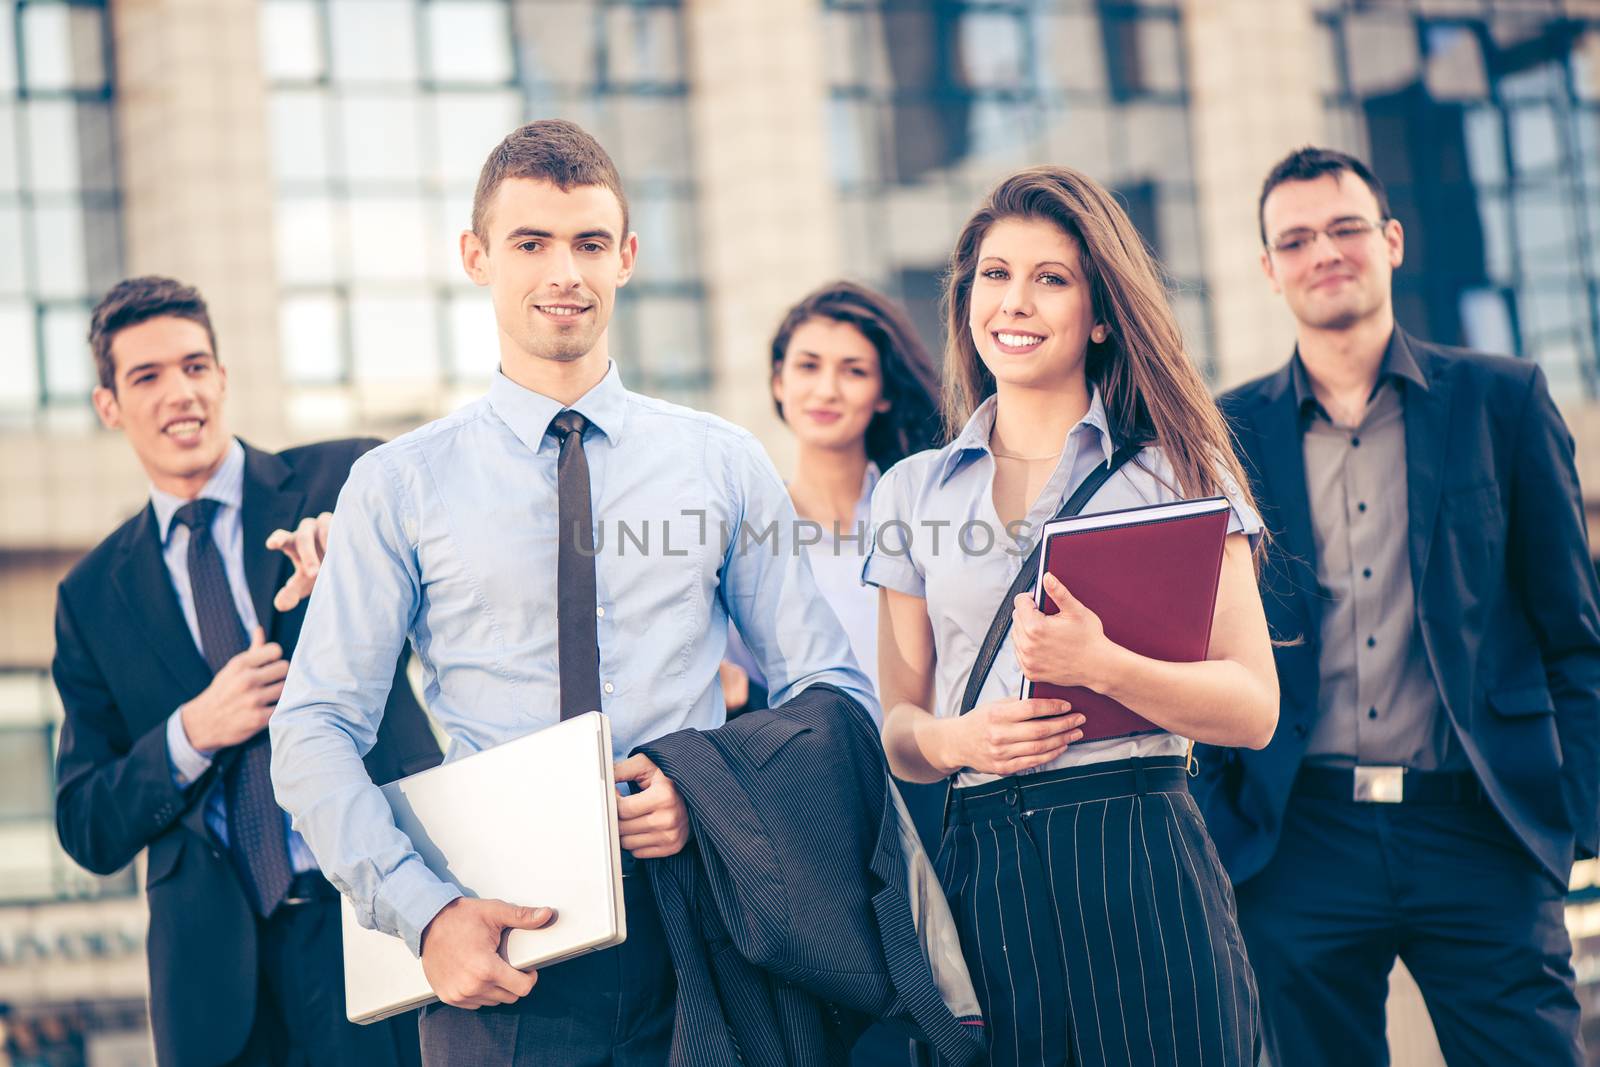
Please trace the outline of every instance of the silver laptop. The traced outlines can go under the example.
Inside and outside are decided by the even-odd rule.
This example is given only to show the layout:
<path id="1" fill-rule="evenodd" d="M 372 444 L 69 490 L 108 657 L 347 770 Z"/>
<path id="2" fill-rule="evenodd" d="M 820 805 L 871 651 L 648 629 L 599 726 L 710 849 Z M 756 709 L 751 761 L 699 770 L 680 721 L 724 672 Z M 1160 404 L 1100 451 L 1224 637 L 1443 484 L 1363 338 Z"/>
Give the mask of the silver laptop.
<path id="1" fill-rule="evenodd" d="M 626 936 L 610 732 L 607 718 L 597 710 L 382 787 L 399 829 L 407 835 L 429 869 L 471 897 L 503 899 L 517 905 L 555 907 L 558 919 L 543 930 L 511 930 L 501 953 L 517 969 L 541 967 L 621 943 Z M 353 1023 L 370 1023 L 437 1000 L 419 962 L 400 938 L 360 926 L 348 899 L 342 900 L 346 1014 Z"/>

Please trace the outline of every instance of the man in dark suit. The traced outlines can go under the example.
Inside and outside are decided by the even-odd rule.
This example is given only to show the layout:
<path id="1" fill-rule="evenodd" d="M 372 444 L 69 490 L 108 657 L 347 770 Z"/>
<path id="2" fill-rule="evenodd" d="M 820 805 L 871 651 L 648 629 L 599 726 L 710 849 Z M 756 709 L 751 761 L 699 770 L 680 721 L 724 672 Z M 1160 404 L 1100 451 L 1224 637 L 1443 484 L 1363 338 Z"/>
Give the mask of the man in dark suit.
<path id="1" fill-rule="evenodd" d="M 314 565 L 295 569 L 267 544 L 269 532 L 331 509 L 353 461 L 377 441 L 336 441 L 270 454 L 232 438 L 225 419 L 226 382 L 205 305 L 197 291 L 169 279 L 145 277 L 119 283 L 94 311 L 90 335 L 100 383 L 92 399 L 105 426 L 123 431 L 151 481 L 151 502 L 76 565 L 59 587 L 53 672 L 66 712 L 58 759 L 57 826 L 64 849 L 88 870 L 110 874 L 148 846 L 150 1005 L 157 1056 L 162 1065 L 418 1063 L 414 1015 L 363 1028 L 345 1021 L 338 897 L 271 796 L 267 725 L 305 614 L 296 602 L 314 576 Z M 437 764 L 441 754 L 399 665 L 382 730 L 365 760 L 374 780 L 385 781 Z M 316 537 L 314 521 L 298 524 L 303 537 Z"/>
<path id="2" fill-rule="evenodd" d="M 1418 982 L 1450 1064 L 1580 1064 L 1579 1014 L 1562 902 L 1574 855 L 1594 855 L 1600 824 L 1600 614 L 1570 436 L 1534 363 L 1431 345 L 1395 326 L 1389 285 L 1405 244 L 1380 182 L 1359 159 L 1309 147 L 1287 157 L 1267 178 L 1260 203 L 1264 271 L 1297 319 L 1297 350 L 1287 366 L 1222 398 L 1271 536 L 1262 582 L 1282 690 L 1279 731 L 1263 752 L 1202 751 L 1205 818 L 1236 887 L 1240 921 L 1262 990 L 1272 1061 L 1277 1067 L 1388 1063 L 1383 1014 L 1389 973 L 1398 955 Z"/>

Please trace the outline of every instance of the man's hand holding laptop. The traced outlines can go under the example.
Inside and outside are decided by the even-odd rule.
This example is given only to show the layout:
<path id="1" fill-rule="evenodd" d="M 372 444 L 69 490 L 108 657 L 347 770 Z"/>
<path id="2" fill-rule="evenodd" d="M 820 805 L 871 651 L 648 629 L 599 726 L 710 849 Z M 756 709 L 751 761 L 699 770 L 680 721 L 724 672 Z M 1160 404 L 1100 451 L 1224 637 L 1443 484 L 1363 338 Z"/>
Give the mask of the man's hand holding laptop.
<path id="1" fill-rule="evenodd" d="M 531 992 L 537 977 L 536 971 L 523 972 L 511 967 L 499 953 L 506 929 L 539 929 L 555 921 L 556 913 L 552 908 L 518 906 L 501 900 L 460 897 L 443 907 L 422 933 L 421 960 L 429 984 L 444 1003 L 457 1007 L 474 1009 L 494 1004 L 511 1004 Z"/>
<path id="2" fill-rule="evenodd" d="M 460 897 L 443 907 L 422 933 L 421 962 L 430 986 L 443 1002 L 455 1007 L 474 1009 L 495 1004 L 512 1004 L 532 991 L 537 979 L 537 971 L 522 972 L 510 966 L 499 952 L 507 929 L 543 929 L 557 917 L 552 908 L 520 906 L 500 900 Z M 617 812 L 621 845 L 638 858 L 660 858 L 678 853 L 690 835 L 686 808 L 674 785 L 647 756 L 635 755 L 614 765 L 615 780 L 636 782 L 640 792 L 618 798 Z"/>

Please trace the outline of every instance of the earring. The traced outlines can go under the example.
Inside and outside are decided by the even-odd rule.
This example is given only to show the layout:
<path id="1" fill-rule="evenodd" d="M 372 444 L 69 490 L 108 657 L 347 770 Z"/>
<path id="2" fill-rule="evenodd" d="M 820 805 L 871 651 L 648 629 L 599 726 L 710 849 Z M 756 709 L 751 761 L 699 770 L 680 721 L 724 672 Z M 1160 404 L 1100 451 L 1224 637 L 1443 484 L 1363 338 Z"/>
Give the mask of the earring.
<path id="1" fill-rule="evenodd" d="M 1091 335 L 1093 342 L 1098 344 L 1104 342 L 1108 336 L 1108 332 L 1106 328 L 1102 326 L 1097 326 L 1092 330 Z"/>

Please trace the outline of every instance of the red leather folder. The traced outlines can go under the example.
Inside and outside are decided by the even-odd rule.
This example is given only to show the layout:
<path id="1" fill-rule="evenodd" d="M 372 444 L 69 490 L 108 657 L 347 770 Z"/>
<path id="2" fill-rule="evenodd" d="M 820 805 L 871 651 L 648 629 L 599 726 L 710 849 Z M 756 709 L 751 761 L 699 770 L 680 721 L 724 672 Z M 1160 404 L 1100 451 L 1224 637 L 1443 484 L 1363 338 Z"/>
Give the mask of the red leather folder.
<path id="1" fill-rule="evenodd" d="M 1046 525 L 1034 597 L 1045 615 L 1057 614 L 1058 607 L 1042 588 L 1043 574 L 1053 573 L 1079 601 L 1098 615 L 1110 640 L 1144 656 L 1170 662 L 1193 662 L 1206 658 L 1229 518 L 1228 501 L 1218 497 L 1066 518 Z M 1161 729 L 1113 699 L 1089 689 L 1023 681 L 1022 696 L 1063 699 L 1085 717 L 1083 742 L 1155 732 Z"/>

